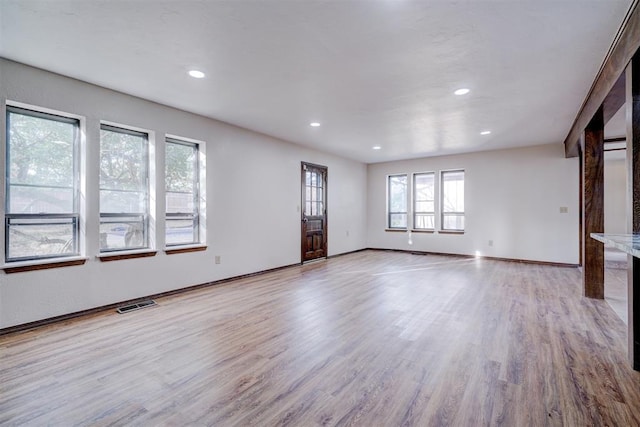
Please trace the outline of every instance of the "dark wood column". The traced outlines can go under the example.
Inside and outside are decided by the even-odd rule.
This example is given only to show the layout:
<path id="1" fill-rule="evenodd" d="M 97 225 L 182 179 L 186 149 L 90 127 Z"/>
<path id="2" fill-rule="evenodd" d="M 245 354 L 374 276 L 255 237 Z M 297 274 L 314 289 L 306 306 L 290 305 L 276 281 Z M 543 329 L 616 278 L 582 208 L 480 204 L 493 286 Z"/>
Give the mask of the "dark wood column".
<path id="1" fill-rule="evenodd" d="M 583 223 L 582 250 L 584 296 L 591 298 L 604 299 L 604 248 L 602 244 L 590 237 L 591 233 L 604 233 L 604 125 L 603 110 L 601 106 L 585 129 L 582 141 L 582 174 L 584 182 L 582 188 L 583 212 L 582 225 Z"/>
<path id="2" fill-rule="evenodd" d="M 627 68 L 626 73 L 627 145 L 627 231 L 631 233 L 640 233 L 640 55 L 636 53 Z M 635 371 L 640 369 L 640 289 L 640 259 L 629 255 L 628 260 L 628 340 L 629 358 Z M 637 294 L 639 298 L 633 298 Z"/>
<path id="3" fill-rule="evenodd" d="M 579 221 L 579 231 L 578 229 L 579 237 L 579 264 L 582 268 L 584 266 L 583 261 L 583 248 L 584 234 L 583 230 L 584 210 L 584 187 L 583 166 L 583 162 L 582 145 L 581 143 L 578 149 L 579 155 Z"/>

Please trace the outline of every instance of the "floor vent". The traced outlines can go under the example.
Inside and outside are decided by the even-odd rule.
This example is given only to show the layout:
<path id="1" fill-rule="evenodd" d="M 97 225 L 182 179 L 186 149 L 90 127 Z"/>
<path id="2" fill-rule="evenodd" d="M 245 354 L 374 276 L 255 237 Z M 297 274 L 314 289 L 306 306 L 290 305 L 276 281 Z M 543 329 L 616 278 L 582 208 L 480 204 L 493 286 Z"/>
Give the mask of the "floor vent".
<path id="1" fill-rule="evenodd" d="M 139 302 L 119 307 L 117 310 L 118 313 L 122 314 L 141 309 L 150 306 L 156 305 L 155 301 L 151 300 L 144 300 Z"/>

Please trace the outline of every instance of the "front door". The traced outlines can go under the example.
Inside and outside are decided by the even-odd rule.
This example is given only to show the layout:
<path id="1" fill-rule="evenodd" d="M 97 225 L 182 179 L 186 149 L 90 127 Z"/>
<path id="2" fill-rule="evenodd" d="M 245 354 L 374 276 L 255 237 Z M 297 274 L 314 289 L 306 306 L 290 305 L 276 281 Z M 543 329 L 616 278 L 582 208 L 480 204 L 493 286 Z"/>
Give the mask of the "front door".
<path id="1" fill-rule="evenodd" d="M 327 196 L 327 167 L 315 165 L 302 162 L 302 230 L 301 234 L 302 238 L 302 262 L 327 257 L 327 208 L 326 204 Z"/>

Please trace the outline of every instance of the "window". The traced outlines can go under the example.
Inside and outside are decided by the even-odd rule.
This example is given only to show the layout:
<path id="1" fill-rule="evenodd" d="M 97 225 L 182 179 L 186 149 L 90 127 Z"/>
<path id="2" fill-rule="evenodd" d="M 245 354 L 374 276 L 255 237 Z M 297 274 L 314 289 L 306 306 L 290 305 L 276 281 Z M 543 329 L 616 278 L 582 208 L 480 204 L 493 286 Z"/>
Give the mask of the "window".
<path id="1" fill-rule="evenodd" d="M 148 134 L 102 124 L 100 136 L 100 251 L 105 252 L 147 248 L 149 244 L 148 231 L 149 216 L 148 177 Z"/>
<path id="2" fill-rule="evenodd" d="M 432 172 L 428 173 L 417 173 L 413 175 L 413 228 L 417 230 L 433 230 L 435 227 L 435 213 L 434 184 L 435 174 Z"/>
<path id="3" fill-rule="evenodd" d="M 442 222 L 441 226 L 442 230 L 464 231 L 464 170 L 458 170 L 456 171 L 441 171 Z"/>
<path id="4" fill-rule="evenodd" d="M 407 174 L 401 175 L 392 175 L 388 176 L 388 227 L 391 229 L 407 229 Z"/>
<path id="5" fill-rule="evenodd" d="M 199 228 L 199 149 L 198 144 L 167 138 L 166 142 L 165 171 L 166 225 L 165 242 L 166 246 L 193 244 L 200 243 Z"/>
<path id="6" fill-rule="evenodd" d="M 79 120 L 15 107 L 6 106 L 6 167 L 5 260 L 9 262 L 63 257 L 79 255 L 79 205 L 78 201 L 79 177 Z"/>

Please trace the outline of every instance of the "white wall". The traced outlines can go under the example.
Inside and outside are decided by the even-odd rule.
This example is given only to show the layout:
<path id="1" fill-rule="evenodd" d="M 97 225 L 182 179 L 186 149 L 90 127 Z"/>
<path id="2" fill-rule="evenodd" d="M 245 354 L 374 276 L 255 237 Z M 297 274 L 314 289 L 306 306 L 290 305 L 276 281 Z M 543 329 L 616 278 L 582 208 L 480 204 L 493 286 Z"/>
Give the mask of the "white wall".
<path id="1" fill-rule="evenodd" d="M 300 162 L 305 161 L 328 166 L 328 253 L 334 255 L 366 247 L 366 165 L 309 149 L 199 116 L 6 60 L 0 58 L 0 89 L 1 123 L 4 130 L 5 102 L 9 100 L 83 116 L 86 120 L 87 182 L 88 188 L 86 220 L 86 265 L 10 274 L 0 273 L 0 329 L 16 325 L 166 291 L 300 262 Z M 106 262 L 97 260 L 99 211 L 97 204 L 99 124 L 101 120 L 142 128 L 155 132 L 157 147 L 161 148 L 165 133 L 206 142 L 207 251 L 166 256 L 161 247 L 155 257 Z M 156 181 L 163 187 L 164 150 L 157 149 Z M 159 187 L 155 201 L 156 211 L 161 214 L 164 208 L 164 190 Z M 162 243 L 163 222 L 158 220 L 156 233 Z M 221 256 L 221 265 L 215 265 L 213 261 L 216 254 Z M 3 129 L 0 144 L 5 147 L 5 133 Z"/>
<path id="2" fill-rule="evenodd" d="M 604 199 L 604 218 L 605 226 L 604 231 L 607 233 L 618 233 L 622 234 L 626 233 L 626 164 L 625 152 L 615 151 L 611 152 L 605 152 L 604 181 L 605 186 Z"/>
<path id="3" fill-rule="evenodd" d="M 577 264 L 579 252 L 578 209 L 579 174 L 577 158 L 564 159 L 564 149 L 562 143 L 531 147 L 374 164 L 368 165 L 368 247 L 473 255 L 478 251 L 483 256 L 539 261 Z M 465 169 L 465 213 L 466 229 L 464 235 L 413 233 L 413 245 L 409 245 L 406 233 L 386 232 L 386 175 L 391 174 L 437 171 L 449 169 Z M 560 213 L 560 207 L 568 207 L 568 213 Z M 489 240 L 493 240 L 493 246 L 489 246 Z"/>

